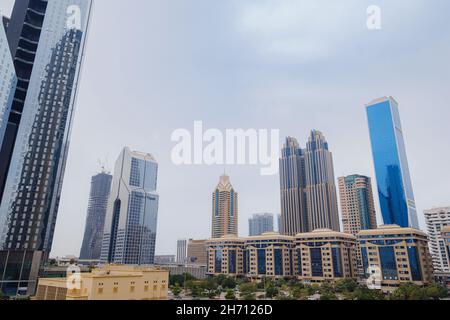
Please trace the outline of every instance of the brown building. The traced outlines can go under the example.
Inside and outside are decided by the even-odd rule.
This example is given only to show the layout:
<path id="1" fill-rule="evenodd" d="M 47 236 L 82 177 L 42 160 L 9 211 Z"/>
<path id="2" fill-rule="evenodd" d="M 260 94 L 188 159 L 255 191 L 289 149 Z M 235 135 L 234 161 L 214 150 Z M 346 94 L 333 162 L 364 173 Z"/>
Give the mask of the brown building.
<path id="1" fill-rule="evenodd" d="M 220 181 L 212 195 L 212 238 L 220 238 L 227 235 L 238 235 L 238 195 L 235 191 L 230 181 L 230 177 L 224 174 L 224 175 L 220 177 Z"/>
<path id="2" fill-rule="evenodd" d="M 190 239 L 188 242 L 187 255 L 187 264 L 201 265 L 206 266 L 207 264 L 207 253 L 206 240 L 194 240 Z"/>

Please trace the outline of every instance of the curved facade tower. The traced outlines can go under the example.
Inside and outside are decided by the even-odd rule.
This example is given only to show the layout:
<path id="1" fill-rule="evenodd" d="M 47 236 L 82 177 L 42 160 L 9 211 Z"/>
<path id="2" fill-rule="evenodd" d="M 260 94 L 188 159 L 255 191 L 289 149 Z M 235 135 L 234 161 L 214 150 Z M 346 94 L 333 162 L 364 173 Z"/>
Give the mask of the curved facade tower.
<path id="1" fill-rule="evenodd" d="M 91 8 L 91 0 L 16 0 L 7 32 L 8 41 L 13 58 L 18 81 L 0 153 L 0 266 L 1 288 L 7 295 L 24 294 L 33 294 L 36 284 L 36 280 L 39 270 L 51 251 L 65 168 L 79 79 Z"/>
<path id="2" fill-rule="evenodd" d="M 116 163 L 105 223 L 104 233 L 102 243 L 101 258 L 102 262 L 118 264 L 149 265 L 154 263 L 159 196 L 156 191 L 157 183 L 158 164 L 152 155 L 139 152 L 133 152 L 128 148 L 124 148 Z"/>
<path id="3" fill-rule="evenodd" d="M 112 176 L 106 172 L 102 172 L 92 177 L 88 209 L 84 237 L 79 259 L 90 260 L 99 260 L 100 258 L 105 219 L 111 186 Z"/>

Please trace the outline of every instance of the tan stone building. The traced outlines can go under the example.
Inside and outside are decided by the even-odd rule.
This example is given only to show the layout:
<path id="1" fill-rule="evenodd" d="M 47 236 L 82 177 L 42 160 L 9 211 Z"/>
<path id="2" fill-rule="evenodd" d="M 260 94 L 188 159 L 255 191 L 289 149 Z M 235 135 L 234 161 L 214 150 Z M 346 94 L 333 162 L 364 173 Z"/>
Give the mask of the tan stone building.
<path id="1" fill-rule="evenodd" d="M 356 238 L 352 235 L 334 231 L 327 229 L 321 229 L 308 233 L 298 234 L 295 238 L 294 268 L 298 279 L 307 282 L 316 283 L 326 281 L 332 281 L 344 278 L 357 278 L 356 245 Z"/>
<path id="2" fill-rule="evenodd" d="M 358 241 L 361 251 L 364 269 L 365 271 L 364 276 L 370 284 L 379 285 L 382 290 L 387 292 L 394 291 L 401 283 L 412 282 L 418 285 L 425 285 L 433 282 L 433 271 L 432 258 L 429 251 L 427 234 L 419 230 L 411 228 L 402 228 L 397 225 L 384 225 L 375 230 L 364 230 L 359 232 L 358 237 Z"/>
<path id="3" fill-rule="evenodd" d="M 187 249 L 187 264 L 201 265 L 206 266 L 207 264 L 207 255 L 206 240 L 194 240 L 190 239 L 188 242 Z"/>
<path id="4" fill-rule="evenodd" d="M 207 273 L 210 275 L 220 275 L 218 274 L 241 276 L 245 275 L 246 260 L 244 256 L 245 248 L 245 239 L 230 235 L 219 238 L 214 238 L 207 241 L 208 259 L 208 268 Z"/>
<path id="5" fill-rule="evenodd" d="M 110 265 L 94 270 L 90 273 L 75 274 L 71 276 L 69 280 L 66 278 L 46 278 L 39 279 L 35 300 L 168 300 L 169 271 L 152 268 L 121 265 Z"/>

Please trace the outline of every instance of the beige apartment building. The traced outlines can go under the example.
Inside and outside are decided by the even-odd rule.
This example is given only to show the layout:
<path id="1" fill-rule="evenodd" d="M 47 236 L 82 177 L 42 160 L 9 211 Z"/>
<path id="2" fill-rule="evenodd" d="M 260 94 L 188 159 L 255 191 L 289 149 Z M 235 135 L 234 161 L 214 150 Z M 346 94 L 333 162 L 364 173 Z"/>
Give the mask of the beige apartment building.
<path id="1" fill-rule="evenodd" d="M 402 228 L 397 225 L 384 225 L 375 230 L 361 230 L 358 235 L 358 240 L 361 251 L 364 269 L 366 278 L 374 284 L 378 283 L 381 289 L 386 292 L 394 291 L 401 283 L 412 282 L 418 285 L 425 285 L 433 282 L 433 267 L 431 255 L 429 251 L 427 234 L 419 230 L 411 228 Z"/>
<path id="2" fill-rule="evenodd" d="M 350 234 L 333 231 L 329 229 L 320 229 L 309 233 L 298 234 L 295 238 L 295 243 L 294 268 L 298 279 L 305 282 L 316 283 L 327 281 L 332 281 L 344 278 L 357 278 L 356 245 L 356 237 Z"/>
<path id="3" fill-rule="evenodd" d="M 71 276 L 71 279 L 63 278 L 39 278 L 37 292 L 35 300 L 168 300 L 169 271 L 154 268 L 122 265 L 109 265 L 94 270 L 90 273 L 75 274 Z"/>

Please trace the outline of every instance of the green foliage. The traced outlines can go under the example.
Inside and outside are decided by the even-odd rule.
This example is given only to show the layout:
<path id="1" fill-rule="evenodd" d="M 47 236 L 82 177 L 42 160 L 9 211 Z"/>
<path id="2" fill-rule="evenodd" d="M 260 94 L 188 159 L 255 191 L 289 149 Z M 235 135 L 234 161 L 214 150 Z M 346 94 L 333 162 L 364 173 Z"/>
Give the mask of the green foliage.
<path id="1" fill-rule="evenodd" d="M 239 286 L 239 289 L 242 295 L 250 294 L 254 294 L 258 289 L 257 285 L 253 283 L 244 283 Z"/>
<path id="2" fill-rule="evenodd" d="M 225 297 L 226 300 L 236 300 L 236 298 L 235 294 L 233 290 L 227 290 Z"/>
<path id="3" fill-rule="evenodd" d="M 353 279 L 339 279 L 335 284 L 335 288 L 336 292 L 341 293 L 347 293 L 354 292 L 358 287 L 358 283 Z"/>
<path id="4" fill-rule="evenodd" d="M 185 286 L 185 281 L 192 281 L 196 280 L 196 278 L 190 274 L 186 273 L 185 274 L 179 275 L 170 275 L 169 278 L 169 284 L 170 286 L 174 286 L 177 284 L 178 284 L 183 287 Z"/>
<path id="5" fill-rule="evenodd" d="M 337 296 L 334 293 L 330 292 L 326 292 L 322 294 L 321 295 L 321 300 L 338 300 Z"/>
<path id="6" fill-rule="evenodd" d="M 173 292 L 174 296 L 178 297 L 179 296 L 181 292 L 181 288 L 179 284 L 177 283 L 172 289 L 172 294 Z"/>
<path id="7" fill-rule="evenodd" d="M 272 284 L 266 288 L 266 298 L 273 298 L 279 294 L 279 289 Z"/>
<path id="8" fill-rule="evenodd" d="M 247 293 L 242 296 L 242 300 L 250 301 L 254 301 L 257 300 L 255 293 Z"/>
<path id="9" fill-rule="evenodd" d="M 433 284 L 423 287 L 416 285 L 413 283 L 406 283 L 401 285 L 394 291 L 390 297 L 390 299 L 395 300 L 436 300 L 448 297 L 447 289 L 437 284 Z"/>
<path id="10" fill-rule="evenodd" d="M 226 289 L 235 289 L 237 285 L 235 279 L 234 279 L 230 277 L 227 277 L 222 281 L 221 286 Z"/>
<path id="11" fill-rule="evenodd" d="M 353 293 L 348 294 L 347 293 L 346 298 L 350 300 L 383 300 L 386 298 L 380 290 L 372 290 L 365 286 L 358 286 Z"/>

